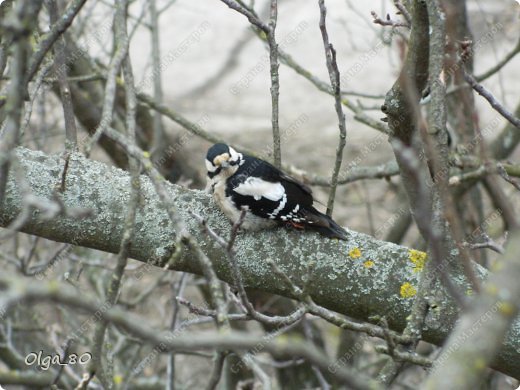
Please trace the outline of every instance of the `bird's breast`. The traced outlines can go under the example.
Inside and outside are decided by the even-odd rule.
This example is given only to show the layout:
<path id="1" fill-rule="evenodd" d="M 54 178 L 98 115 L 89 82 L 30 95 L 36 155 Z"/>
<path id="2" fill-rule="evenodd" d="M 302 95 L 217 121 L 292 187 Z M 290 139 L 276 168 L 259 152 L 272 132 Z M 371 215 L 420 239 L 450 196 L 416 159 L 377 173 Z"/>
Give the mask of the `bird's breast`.
<path id="1" fill-rule="evenodd" d="M 232 223 L 236 223 L 239 219 L 241 214 L 241 210 L 233 201 L 231 196 L 226 196 L 226 183 L 223 181 L 218 181 L 213 186 L 213 196 L 215 201 L 224 214 L 229 218 Z M 276 226 L 276 222 L 272 220 L 266 219 L 255 215 L 248 211 L 241 226 L 241 229 L 246 230 L 259 230 L 269 228 Z M 249 210 L 249 206 L 243 206 L 248 210 Z"/>

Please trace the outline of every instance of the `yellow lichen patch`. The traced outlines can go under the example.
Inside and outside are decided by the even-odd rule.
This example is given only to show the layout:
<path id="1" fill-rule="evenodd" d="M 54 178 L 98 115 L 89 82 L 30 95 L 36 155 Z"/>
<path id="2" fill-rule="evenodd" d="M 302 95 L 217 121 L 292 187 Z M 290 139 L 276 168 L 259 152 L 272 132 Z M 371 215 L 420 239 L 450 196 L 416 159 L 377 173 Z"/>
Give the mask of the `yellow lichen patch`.
<path id="1" fill-rule="evenodd" d="M 348 253 L 350 257 L 354 259 L 359 258 L 361 255 L 361 250 L 357 247 L 356 247 L 352 249 Z"/>
<path id="2" fill-rule="evenodd" d="M 466 290 L 465 294 L 468 296 L 472 296 L 473 294 L 473 290 L 470 288 Z"/>
<path id="3" fill-rule="evenodd" d="M 49 282 L 47 286 L 48 286 L 48 291 L 52 293 L 59 292 L 60 290 L 60 285 L 57 280 L 53 280 Z"/>
<path id="4" fill-rule="evenodd" d="M 114 375 L 113 380 L 114 380 L 114 384 L 119 385 L 123 382 L 123 377 L 120 375 Z"/>
<path id="5" fill-rule="evenodd" d="M 489 283 L 486 286 L 485 290 L 489 295 L 494 296 L 498 293 L 498 289 L 497 289 L 496 285 Z"/>
<path id="6" fill-rule="evenodd" d="M 366 268 L 370 268 L 374 266 L 374 262 L 372 260 L 368 260 L 364 262 L 363 265 Z"/>
<path id="7" fill-rule="evenodd" d="M 503 315 L 508 316 L 508 317 L 513 315 L 515 311 L 515 309 L 513 305 L 508 302 L 499 302 L 499 310 Z"/>
<path id="8" fill-rule="evenodd" d="M 426 262 L 427 254 L 424 252 L 413 249 L 409 249 L 409 259 L 414 265 L 413 272 L 420 272 L 423 270 L 425 262 Z"/>
<path id="9" fill-rule="evenodd" d="M 406 282 L 402 284 L 400 288 L 400 294 L 402 298 L 410 298 L 416 295 L 417 291 L 415 287 L 414 287 L 408 282 Z"/>
<path id="10" fill-rule="evenodd" d="M 477 370 L 483 370 L 487 367 L 486 362 L 483 358 L 476 358 L 474 361 L 474 365 Z"/>

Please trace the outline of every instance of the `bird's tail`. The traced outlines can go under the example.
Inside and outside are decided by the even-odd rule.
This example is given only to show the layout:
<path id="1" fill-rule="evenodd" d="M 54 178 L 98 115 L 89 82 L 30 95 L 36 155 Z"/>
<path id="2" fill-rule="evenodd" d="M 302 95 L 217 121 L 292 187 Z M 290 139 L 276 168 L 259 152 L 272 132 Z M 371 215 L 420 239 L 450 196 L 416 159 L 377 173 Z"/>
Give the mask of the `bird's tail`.
<path id="1" fill-rule="evenodd" d="M 327 237 L 331 238 L 335 238 L 343 240 L 348 240 L 348 234 L 345 229 L 340 226 L 330 217 L 324 214 L 313 208 L 311 210 L 307 210 L 306 216 L 307 222 L 307 226 L 317 231 L 321 234 Z"/>

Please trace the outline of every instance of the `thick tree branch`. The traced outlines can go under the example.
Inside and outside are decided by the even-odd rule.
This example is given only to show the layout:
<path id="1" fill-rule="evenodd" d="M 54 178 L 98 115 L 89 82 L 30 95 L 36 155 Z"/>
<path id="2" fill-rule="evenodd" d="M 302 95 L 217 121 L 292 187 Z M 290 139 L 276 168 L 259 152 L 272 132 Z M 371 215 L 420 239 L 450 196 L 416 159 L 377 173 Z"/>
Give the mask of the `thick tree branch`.
<path id="1" fill-rule="evenodd" d="M 292 297 L 293 292 L 278 274 L 273 273 L 268 261 L 272 260 L 300 288 L 307 285 L 307 291 L 314 301 L 322 306 L 364 321 L 375 315 L 386 315 L 390 329 L 401 331 L 405 327 L 414 294 L 422 268 L 416 251 L 352 231 L 348 242 L 326 239 L 314 233 L 280 230 L 240 234 L 235 241 L 236 258 L 245 286 L 281 295 Z M 26 213 L 27 219 L 20 231 L 54 240 L 116 253 L 119 251 L 124 227 L 125 209 L 130 193 L 129 185 L 130 177 L 126 172 L 86 159 L 78 154 L 72 154 L 69 161 L 65 190 L 60 196 L 65 207 L 90 209 L 93 216 L 80 220 L 68 217 L 64 212 L 50 220 L 43 220 L 44 208 Z M 50 156 L 18 147 L 15 151 L 21 168 L 10 173 L 4 205 L 0 210 L 0 226 L 8 226 L 23 210 L 26 197 L 16 172 L 25 171 L 27 188 L 32 192 L 32 200 L 37 196 L 43 205 L 55 202 L 55 186 L 61 182 L 61 174 L 65 161 L 58 156 Z M 137 213 L 135 235 L 128 256 L 160 266 L 166 266 L 174 249 L 176 232 L 151 183 L 147 178 L 141 176 L 142 192 L 142 203 Z M 187 229 L 208 255 L 219 278 L 232 283 L 232 273 L 224 250 L 203 232 L 198 221 L 191 216 L 190 211 L 205 217 L 211 227 L 224 236 L 230 232 L 229 223 L 205 193 L 166 184 L 170 196 Z M 435 284 L 432 288 L 436 309 L 427 314 L 423 336 L 426 341 L 438 344 L 442 343 L 452 328 L 457 316 L 457 308 L 441 285 Z M 520 370 L 520 321 L 516 320 L 493 367 L 518 378 Z M 186 249 L 168 268 L 202 275 L 200 263 L 193 260 L 193 254 Z M 307 269 L 310 262 L 315 263 L 312 283 L 305 283 Z M 475 265 L 476 271 L 482 279 L 486 276 L 486 271 Z M 462 288 L 469 287 L 460 282 Z"/>

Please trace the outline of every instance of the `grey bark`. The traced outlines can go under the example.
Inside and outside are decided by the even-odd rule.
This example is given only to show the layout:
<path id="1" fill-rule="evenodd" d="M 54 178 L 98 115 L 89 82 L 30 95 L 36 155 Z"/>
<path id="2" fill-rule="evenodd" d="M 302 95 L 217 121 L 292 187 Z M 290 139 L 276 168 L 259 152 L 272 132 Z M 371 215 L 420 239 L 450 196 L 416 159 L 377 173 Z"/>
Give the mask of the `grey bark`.
<path id="1" fill-rule="evenodd" d="M 235 245 L 237 259 L 245 286 L 289 297 L 291 293 L 279 276 L 273 273 L 266 260 L 271 258 L 298 286 L 303 286 L 308 278 L 306 271 L 310 262 L 316 263 L 307 289 L 313 299 L 320 305 L 359 320 L 367 321 L 373 316 L 386 316 L 390 327 L 398 331 L 405 329 L 413 298 L 401 297 L 401 288 L 406 282 L 417 289 L 420 274 L 408 248 L 379 240 L 348 229 L 350 239 L 346 242 L 323 238 L 316 233 L 292 231 L 281 228 L 276 230 L 240 234 Z M 20 231 L 54 240 L 115 253 L 119 252 L 125 217 L 125 207 L 129 200 L 130 176 L 124 171 L 87 159 L 76 153 L 71 155 L 65 181 L 65 190 L 58 195 L 67 208 L 86 208 L 92 211 L 92 216 L 80 220 L 61 214 L 50 220 L 42 220 L 43 210 L 32 210 Z M 141 177 L 142 201 L 136 217 L 135 237 L 130 250 L 130 257 L 153 265 L 165 266 L 174 248 L 175 234 L 171 222 L 161 205 L 150 181 L 145 177 Z M 231 226 L 207 194 L 200 191 L 190 190 L 171 184 L 167 184 L 180 216 L 184 219 L 187 228 L 210 258 L 219 278 L 231 283 L 232 277 L 225 252 L 214 242 L 204 234 L 190 212 L 204 216 L 211 227 L 227 237 Z M 15 152 L 21 170 L 25 172 L 25 180 L 32 194 L 51 203 L 60 182 L 65 161 L 58 156 L 52 156 L 18 147 Z M 459 310 L 441 285 L 435 283 L 427 300 L 437 307 L 427 314 L 422 339 L 438 345 L 444 341 L 454 326 Z M 514 377 L 520 377 L 520 320 L 516 318 L 492 367 Z M 0 226 L 8 226 L 24 208 L 24 198 L 19 179 L 14 174 L 16 170 L 9 175 L 6 194 L 0 213 Z M 198 274 L 202 271 L 189 252 L 185 252 L 168 268 Z M 480 278 L 486 278 L 488 272 L 475 264 L 475 269 Z M 463 280 L 455 280 L 463 291 L 470 289 Z"/>

